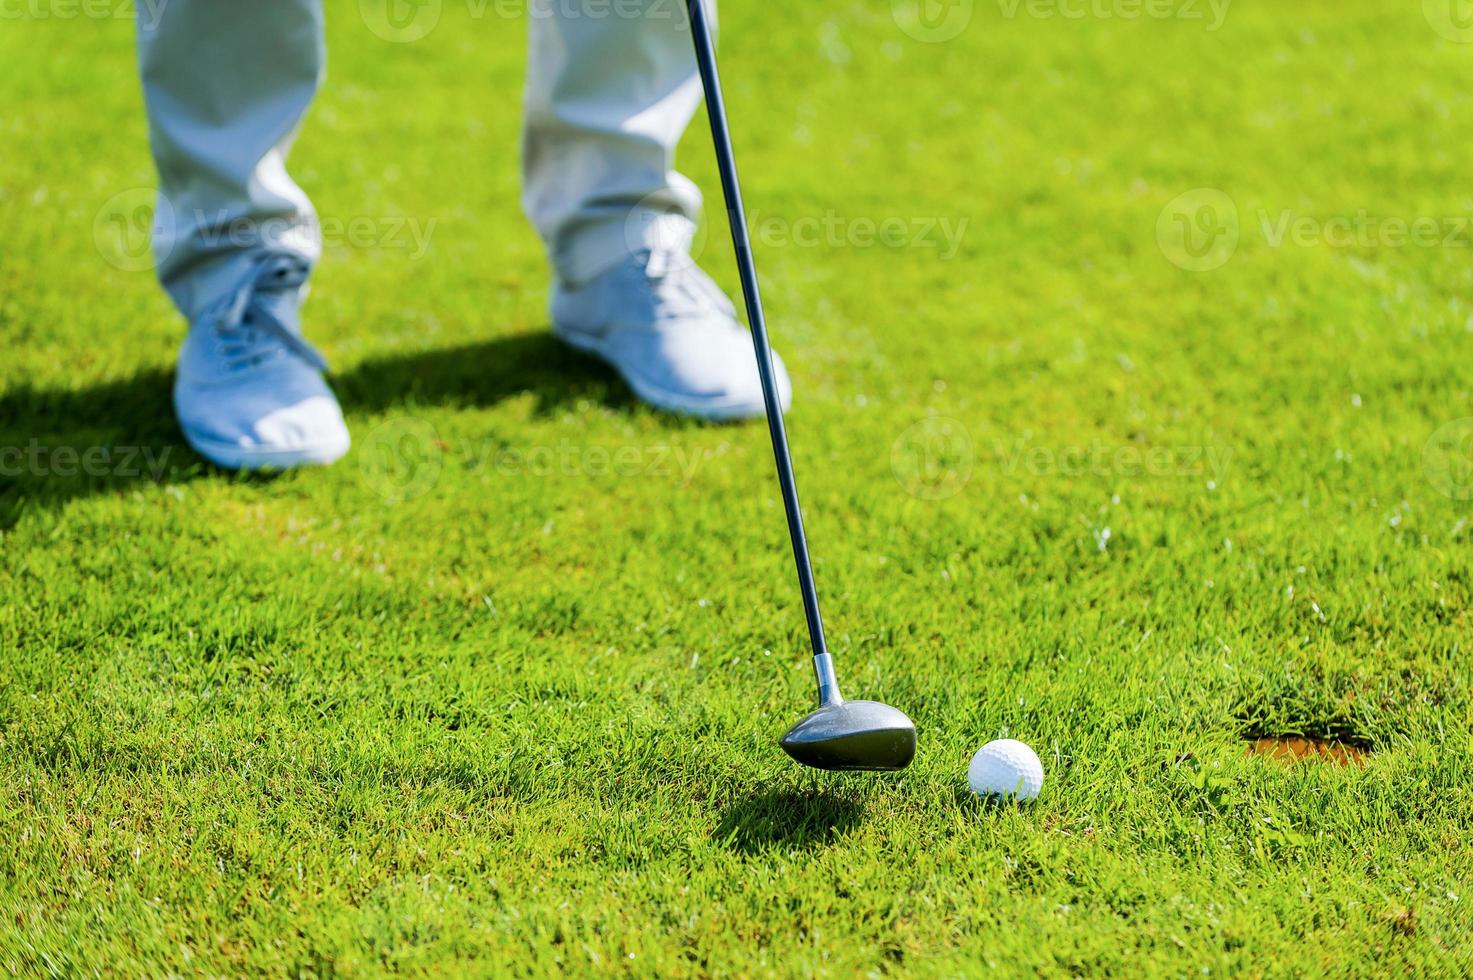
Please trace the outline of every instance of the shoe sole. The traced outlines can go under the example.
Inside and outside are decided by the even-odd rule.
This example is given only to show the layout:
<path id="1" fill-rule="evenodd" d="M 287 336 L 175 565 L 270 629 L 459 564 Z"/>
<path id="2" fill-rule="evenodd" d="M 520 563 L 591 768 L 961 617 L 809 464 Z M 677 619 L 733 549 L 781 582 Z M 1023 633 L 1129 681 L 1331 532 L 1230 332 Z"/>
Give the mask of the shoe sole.
<path id="1" fill-rule="evenodd" d="M 239 471 L 287 470 L 304 467 L 329 465 L 342 458 L 350 448 L 351 440 L 346 438 L 339 442 L 299 448 L 291 450 L 254 450 L 201 438 L 185 432 L 186 442 L 199 454 L 220 468 Z"/>
<path id="2" fill-rule="evenodd" d="M 713 422 L 729 422 L 750 420 L 765 416 L 765 402 L 757 402 L 695 398 L 652 384 L 626 369 L 608 353 L 598 339 L 566 332 L 553 327 L 553 334 L 559 341 L 578 351 L 595 357 L 615 370 L 640 399 L 658 409 L 675 414 L 685 415 Z M 782 411 L 787 412 L 790 406 L 784 403 Z"/>

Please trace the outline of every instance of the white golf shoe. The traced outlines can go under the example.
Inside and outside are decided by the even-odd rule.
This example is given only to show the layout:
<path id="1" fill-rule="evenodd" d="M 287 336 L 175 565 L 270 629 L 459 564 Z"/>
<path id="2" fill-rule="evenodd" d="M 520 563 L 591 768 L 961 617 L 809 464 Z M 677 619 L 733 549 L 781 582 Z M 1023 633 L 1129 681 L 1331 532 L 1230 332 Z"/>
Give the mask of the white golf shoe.
<path id="1" fill-rule="evenodd" d="M 189 446 L 216 465 L 233 470 L 283 469 L 331 463 L 348 452 L 350 437 L 338 403 L 324 379 L 325 361 L 301 336 L 298 312 L 310 266 L 304 259 L 286 252 L 264 254 L 241 284 L 195 320 L 181 348 L 174 390 L 175 412 Z"/>
<path id="2" fill-rule="evenodd" d="M 575 348 L 603 359 L 617 371 L 640 399 L 662 410 L 719 422 L 763 416 L 764 402 L 751 333 L 737 321 L 735 308 L 718 286 L 693 262 L 683 248 L 652 247 L 641 250 L 583 284 L 556 283 L 550 308 L 555 336 Z M 791 402 L 791 385 L 783 364 L 774 353 L 775 378 L 783 411 Z"/>

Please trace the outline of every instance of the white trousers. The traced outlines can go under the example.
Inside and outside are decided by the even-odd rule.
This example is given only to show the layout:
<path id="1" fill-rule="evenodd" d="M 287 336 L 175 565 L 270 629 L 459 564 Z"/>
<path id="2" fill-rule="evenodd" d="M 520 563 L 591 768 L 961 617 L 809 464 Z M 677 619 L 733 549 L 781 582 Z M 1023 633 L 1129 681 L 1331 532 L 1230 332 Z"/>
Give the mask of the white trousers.
<path id="1" fill-rule="evenodd" d="M 139 59 L 161 195 L 153 242 L 161 282 L 185 316 L 191 320 L 241 278 L 262 248 L 286 249 L 315 262 L 321 251 L 320 227 L 310 201 L 289 175 L 285 161 L 299 126 L 323 78 L 325 59 L 322 0 L 171 0 L 158 18 L 139 18 Z M 523 207 L 546 245 L 557 276 L 581 282 L 626 256 L 641 234 L 661 234 L 650 218 L 667 213 L 696 220 L 702 199 L 693 184 L 673 170 L 674 149 L 702 98 L 683 0 L 532 0 L 523 139 Z M 392 156 L 392 145 L 372 149 Z"/>

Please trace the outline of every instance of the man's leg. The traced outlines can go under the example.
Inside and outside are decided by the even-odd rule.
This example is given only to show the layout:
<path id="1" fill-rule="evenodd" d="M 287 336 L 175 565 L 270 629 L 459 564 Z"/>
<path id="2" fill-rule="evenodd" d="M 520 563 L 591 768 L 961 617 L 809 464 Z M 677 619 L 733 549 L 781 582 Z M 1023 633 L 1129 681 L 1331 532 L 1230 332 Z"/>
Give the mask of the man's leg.
<path id="1" fill-rule="evenodd" d="M 139 20 L 139 58 L 153 151 L 161 185 L 153 245 L 161 283 L 192 326 L 180 354 L 174 401 L 185 435 L 198 451 L 222 466 L 250 468 L 329 462 L 347 450 L 347 433 L 336 403 L 321 376 L 322 361 L 301 337 L 297 312 L 309 274 L 320 253 L 320 235 L 310 202 L 288 175 L 284 164 L 295 133 L 325 70 L 321 0 L 272 0 L 268 3 L 240 3 L 217 0 L 171 0 L 159 18 Z"/>
<path id="2" fill-rule="evenodd" d="M 702 97 L 683 0 L 648 0 L 601 3 L 597 0 L 535 0 L 531 5 L 530 44 L 524 139 L 524 207 L 546 243 L 559 277 L 583 282 L 629 255 L 632 236 L 639 236 L 643 218 L 669 213 L 696 222 L 702 199 L 694 184 L 673 170 L 675 149 Z M 648 213 L 630 215 L 636 207 Z"/>
<path id="3" fill-rule="evenodd" d="M 535 0 L 531 6 L 530 49 L 523 148 L 525 210 L 545 241 L 556 278 L 552 308 L 555 333 L 565 341 L 610 361 L 641 397 L 661 408 L 711 418 L 739 418 L 762 414 L 755 355 L 729 301 L 687 256 L 702 199 L 694 184 L 673 170 L 676 146 L 702 99 L 684 0 Z M 786 376 L 778 366 L 787 402 Z"/>

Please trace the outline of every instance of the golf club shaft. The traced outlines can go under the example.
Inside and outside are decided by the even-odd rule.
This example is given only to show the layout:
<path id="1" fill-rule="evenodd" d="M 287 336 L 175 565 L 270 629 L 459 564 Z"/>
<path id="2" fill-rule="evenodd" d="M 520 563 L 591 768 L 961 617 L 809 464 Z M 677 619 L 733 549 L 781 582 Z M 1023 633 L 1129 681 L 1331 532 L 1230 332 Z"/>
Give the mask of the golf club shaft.
<path id="1" fill-rule="evenodd" d="M 831 660 L 828 654 L 776 380 L 776 375 L 759 292 L 759 287 L 716 63 L 714 45 L 703 0 L 687 0 L 697 63 L 703 84 L 708 115 L 748 317 L 755 346 L 768 423 L 818 677 L 821 699 L 838 696 Z"/>

